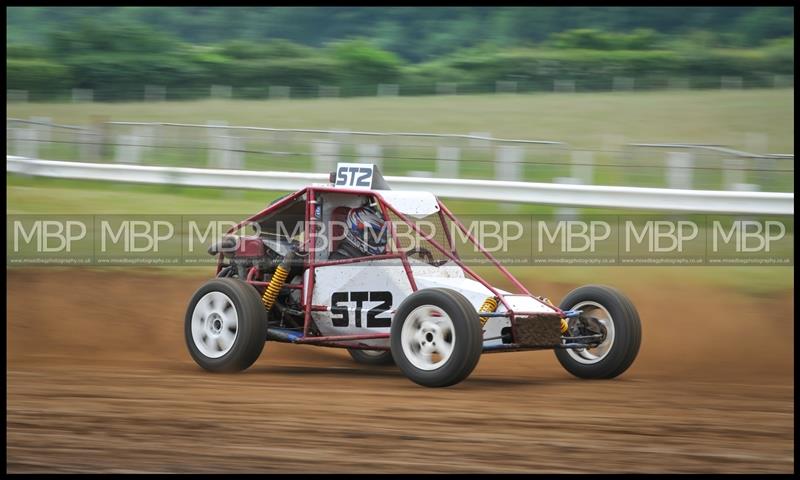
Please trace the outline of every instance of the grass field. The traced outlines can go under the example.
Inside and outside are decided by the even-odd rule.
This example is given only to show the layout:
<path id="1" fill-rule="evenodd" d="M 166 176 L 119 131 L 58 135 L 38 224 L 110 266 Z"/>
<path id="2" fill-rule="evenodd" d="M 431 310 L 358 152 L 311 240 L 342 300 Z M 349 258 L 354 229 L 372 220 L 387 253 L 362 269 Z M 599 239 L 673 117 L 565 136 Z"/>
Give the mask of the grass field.
<path id="1" fill-rule="evenodd" d="M 220 100 L 150 103 L 86 103 L 82 104 L 22 103 L 7 104 L 7 117 L 47 116 L 57 123 L 87 124 L 98 118 L 109 120 L 203 123 L 208 120 L 223 120 L 232 125 L 240 125 L 291 128 L 452 133 L 487 132 L 499 138 L 545 139 L 565 142 L 577 147 L 602 148 L 618 142 L 677 142 L 723 144 L 742 149 L 747 147 L 747 133 L 764 133 L 768 139 L 767 149 L 772 153 L 792 153 L 794 148 L 794 89 L 775 89 L 771 90 L 708 90 L 613 93 L 446 96 L 250 101 Z"/>

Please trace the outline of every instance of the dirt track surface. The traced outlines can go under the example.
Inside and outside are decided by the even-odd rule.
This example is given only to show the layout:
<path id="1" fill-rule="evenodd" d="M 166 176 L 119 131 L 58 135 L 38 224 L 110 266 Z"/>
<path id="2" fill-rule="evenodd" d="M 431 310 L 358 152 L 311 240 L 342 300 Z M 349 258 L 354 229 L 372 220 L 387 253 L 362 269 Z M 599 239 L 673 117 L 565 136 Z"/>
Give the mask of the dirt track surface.
<path id="1" fill-rule="evenodd" d="M 549 351 L 484 355 L 473 374 L 459 385 L 445 389 L 426 389 L 410 382 L 394 368 L 355 365 L 345 351 L 268 343 L 257 364 L 241 374 L 208 374 L 194 364 L 184 346 L 182 324 L 186 301 L 205 279 L 143 275 L 120 277 L 121 270 L 52 272 L 15 270 L 8 274 L 7 373 L 7 472 L 511 472 L 794 472 L 793 298 L 790 292 L 776 298 L 748 299 L 729 292 L 679 285 L 626 288 L 643 320 L 643 346 L 632 368 L 614 381 L 581 381 L 568 375 Z M 537 285 L 534 290 L 561 299 L 574 285 Z"/>

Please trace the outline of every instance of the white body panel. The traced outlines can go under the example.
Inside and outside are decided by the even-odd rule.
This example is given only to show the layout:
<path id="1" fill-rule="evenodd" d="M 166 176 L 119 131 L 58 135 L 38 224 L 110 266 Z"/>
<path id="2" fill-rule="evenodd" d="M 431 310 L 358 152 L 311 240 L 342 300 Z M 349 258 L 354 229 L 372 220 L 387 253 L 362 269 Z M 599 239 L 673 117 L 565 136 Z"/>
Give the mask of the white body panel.
<path id="1" fill-rule="evenodd" d="M 376 192 L 380 194 L 385 201 L 401 213 L 418 218 L 422 218 L 435 213 L 439 211 L 439 206 L 435 196 L 431 192 L 409 191 L 381 190 Z"/>
<path id="2" fill-rule="evenodd" d="M 391 319 L 399 306 L 412 291 L 407 275 L 400 261 L 395 258 L 344 265 L 325 266 L 316 268 L 315 286 L 311 304 L 328 306 L 329 311 L 311 313 L 322 335 L 341 335 L 389 333 Z M 493 295 L 490 290 L 477 281 L 465 277 L 463 270 L 452 263 L 437 267 L 413 261 L 411 266 L 418 289 L 440 287 L 452 289 L 464 295 L 477 311 L 488 297 Z M 513 295 L 498 289 L 515 312 L 542 312 L 553 313 L 553 309 L 526 295 Z M 510 319 L 501 317 L 492 317 L 484 325 L 484 338 L 500 337 L 503 328 L 510 326 Z M 389 339 L 380 339 L 354 342 L 373 346 L 389 346 Z M 486 341 L 486 346 L 501 344 L 501 339 Z M 501 303 L 496 312 L 503 312 L 507 309 Z M 303 283 L 308 286 L 308 271 Z"/>

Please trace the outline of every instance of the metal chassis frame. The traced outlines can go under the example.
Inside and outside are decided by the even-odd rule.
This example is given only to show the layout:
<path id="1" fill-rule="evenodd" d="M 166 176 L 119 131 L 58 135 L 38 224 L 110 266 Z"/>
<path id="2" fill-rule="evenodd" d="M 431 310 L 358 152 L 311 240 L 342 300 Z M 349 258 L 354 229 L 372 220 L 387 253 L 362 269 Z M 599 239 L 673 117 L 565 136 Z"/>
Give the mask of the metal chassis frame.
<path id="1" fill-rule="evenodd" d="M 301 289 L 303 293 L 302 303 L 304 315 L 303 336 L 288 343 L 309 344 L 331 347 L 378 350 L 388 350 L 388 348 L 370 347 L 348 343 L 357 340 L 383 339 L 391 337 L 389 333 L 357 335 L 321 336 L 309 335 L 312 311 L 327 311 L 330 307 L 311 304 L 315 278 L 314 272 L 317 267 L 396 258 L 401 261 L 413 292 L 418 290 L 407 254 L 397 250 L 395 231 L 389 212 L 393 213 L 434 246 L 437 250 L 464 270 L 469 276 L 483 285 L 495 295 L 506 308 L 507 312 L 484 315 L 494 317 L 508 317 L 511 321 L 513 335 L 516 318 L 543 314 L 539 312 L 513 312 L 504 295 L 462 262 L 455 250 L 449 229 L 445 228 L 446 238 L 450 248 L 446 248 L 420 231 L 416 224 L 386 201 L 378 191 L 317 185 L 303 188 L 283 198 L 254 215 L 240 222 L 225 233 L 230 235 L 249 222 L 255 221 L 301 197 L 306 194 L 305 207 L 304 239 L 309 248 L 309 253 L 304 260 L 304 271 L 308 272 L 308 285 L 302 284 L 284 285 L 290 288 Z M 315 253 L 317 221 L 314 212 L 317 202 L 317 193 L 333 193 L 371 196 L 377 201 L 389 230 L 393 253 L 348 259 L 317 262 Z M 469 230 L 437 198 L 440 220 L 445 227 L 445 219 L 450 219 L 484 255 L 520 291 L 516 295 L 527 295 L 546 306 L 554 309 L 559 318 L 576 317 L 580 312 L 564 311 L 537 298 L 504 267 L 477 241 Z M 523 346 L 512 342 L 494 347 L 484 348 L 484 353 L 561 348 L 577 348 L 564 345 L 553 347 L 541 347 Z M 265 288 L 269 282 L 253 280 L 257 268 L 252 266 L 245 281 L 257 288 Z M 223 253 L 218 253 L 217 274 L 222 270 Z"/>

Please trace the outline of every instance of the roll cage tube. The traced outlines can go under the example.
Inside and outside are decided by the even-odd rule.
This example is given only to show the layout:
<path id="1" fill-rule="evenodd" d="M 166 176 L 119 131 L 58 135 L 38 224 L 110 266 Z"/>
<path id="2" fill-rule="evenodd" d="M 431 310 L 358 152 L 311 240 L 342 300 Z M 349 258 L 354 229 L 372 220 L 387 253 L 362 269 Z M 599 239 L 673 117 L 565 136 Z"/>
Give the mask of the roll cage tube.
<path id="1" fill-rule="evenodd" d="M 254 215 L 247 218 L 228 230 L 225 234 L 231 234 L 246 224 L 265 216 L 306 195 L 305 216 L 304 243 L 300 250 L 307 246 L 309 254 L 304 256 L 304 267 L 308 273 L 308 284 L 293 285 L 292 287 L 302 289 L 301 301 L 304 314 L 303 336 L 295 341 L 301 343 L 313 342 L 312 338 L 318 338 L 328 342 L 389 338 L 389 334 L 376 334 L 318 337 L 309 335 L 312 311 L 328 311 L 329 307 L 322 305 L 311 305 L 315 279 L 314 271 L 316 267 L 395 258 L 401 260 L 412 290 L 417 291 L 417 287 L 412 270 L 408 261 L 408 255 L 397 248 L 394 224 L 388 213 L 392 212 L 416 232 L 421 235 L 443 255 L 454 262 L 472 278 L 480 283 L 496 296 L 508 311 L 502 315 L 496 314 L 490 316 L 505 316 L 513 319 L 516 314 L 521 314 L 525 312 L 514 312 L 503 294 L 465 264 L 457 254 L 450 232 L 445 228 L 445 233 L 450 249 L 446 248 L 433 238 L 427 238 L 415 223 L 385 200 L 379 192 L 373 190 L 320 186 L 309 186 L 288 195 Z M 317 193 L 331 193 L 370 196 L 376 200 L 390 232 L 392 253 L 380 255 L 330 261 L 317 262 L 315 253 L 317 220 L 314 214 L 314 208 L 317 202 Z M 537 298 L 487 251 L 437 197 L 440 219 L 444 227 L 446 218 L 450 219 L 482 253 L 522 294 L 527 295 L 544 305 L 555 310 L 562 318 L 566 316 L 564 311 Z M 249 274 L 247 282 L 257 287 L 264 287 L 269 283 L 252 280 Z M 217 274 L 222 268 L 223 254 L 219 252 L 217 264 Z"/>

